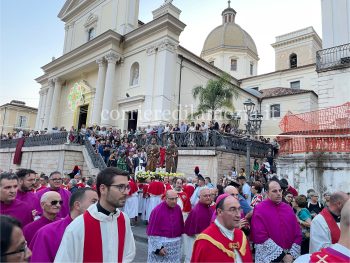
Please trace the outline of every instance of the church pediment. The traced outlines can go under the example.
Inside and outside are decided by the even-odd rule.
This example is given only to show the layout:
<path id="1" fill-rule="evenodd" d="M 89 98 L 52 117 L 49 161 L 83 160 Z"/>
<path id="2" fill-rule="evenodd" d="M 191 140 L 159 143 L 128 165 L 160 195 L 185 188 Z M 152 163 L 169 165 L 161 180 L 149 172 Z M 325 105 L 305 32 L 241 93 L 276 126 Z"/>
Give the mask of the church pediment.
<path id="1" fill-rule="evenodd" d="M 66 21 L 70 16 L 75 14 L 87 6 L 92 4 L 96 0 L 67 0 L 64 5 L 60 12 L 59 12 L 58 16 L 62 21 Z"/>

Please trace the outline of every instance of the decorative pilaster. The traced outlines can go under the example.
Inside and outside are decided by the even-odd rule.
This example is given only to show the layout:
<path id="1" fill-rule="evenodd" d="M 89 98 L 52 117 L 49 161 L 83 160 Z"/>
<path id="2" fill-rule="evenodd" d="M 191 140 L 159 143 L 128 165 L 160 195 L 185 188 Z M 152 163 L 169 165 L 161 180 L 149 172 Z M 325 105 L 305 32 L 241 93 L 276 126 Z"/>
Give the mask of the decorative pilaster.
<path id="1" fill-rule="evenodd" d="M 42 90 L 39 92 L 40 96 L 38 110 L 36 118 L 35 129 L 36 130 L 40 130 L 41 126 L 40 128 L 40 118 L 42 110 L 43 103 L 43 99 L 44 95 Z"/>
<path id="2" fill-rule="evenodd" d="M 48 87 L 48 92 L 46 96 L 45 111 L 44 118 L 44 122 L 43 129 L 48 128 L 49 124 L 50 113 L 51 109 L 52 97 L 53 97 L 54 85 L 53 79 L 49 79 L 48 81 L 49 89 Z"/>
<path id="3" fill-rule="evenodd" d="M 100 58 L 95 61 L 98 65 L 98 76 L 96 84 L 96 93 L 95 93 L 93 109 L 92 114 L 92 124 L 100 125 L 101 120 L 101 116 L 103 100 L 105 87 L 106 71 L 106 67 L 105 63 L 104 58 Z"/>
<path id="4" fill-rule="evenodd" d="M 116 67 L 116 63 L 119 59 L 120 61 L 120 56 L 115 52 L 114 51 L 110 51 L 110 52 L 106 54 L 105 59 L 106 59 L 108 64 L 107 67 L 105 86 L 105 88 L 103 98 L 103 104 L 101 114 L 101 125 L 104 126 L 111 127 L 112 125 L 111 114 L 113 102 L 113 91 L 115 75 Z"/>
<path id="5" fill-rule="evenodd" d="M 60 79 L 56 77 L 56 78 L 53 79 L 54 83 L 54 90 L 52 100 L 52 104 L 50 114 L 50 116 L 48 128 L 50 130 L 57 125 L 58 110 L 60 102 L 61 92 L 61 83 Z"/>

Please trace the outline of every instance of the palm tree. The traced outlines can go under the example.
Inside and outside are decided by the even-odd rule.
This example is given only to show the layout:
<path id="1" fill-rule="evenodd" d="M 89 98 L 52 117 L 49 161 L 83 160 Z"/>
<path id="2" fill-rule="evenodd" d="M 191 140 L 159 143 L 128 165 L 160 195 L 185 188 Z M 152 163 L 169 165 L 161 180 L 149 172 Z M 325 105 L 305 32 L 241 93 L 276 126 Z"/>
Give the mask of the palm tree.
<path id="1" fill-rule="evenodd" d="M 196 112 L 189 116 L 190 117 L 194 118 L 206 113 L 211 113 L 211 119 L 214 120 L 216 110 L 221 110 L 224 116 L 224 109 L 231 111 L 234 111 L 234 106 L 232 102 L 233 97 L 237 98 L 238 96 L 237 86 L 236 86 L 230 82 L 231 78 L 229 74 L 225 73 L 218 79 L 210 79 L 204 88 L 202 84 L 193 88 L 192 93 L 194 99 L 199 98 L 199 104 Z"/>

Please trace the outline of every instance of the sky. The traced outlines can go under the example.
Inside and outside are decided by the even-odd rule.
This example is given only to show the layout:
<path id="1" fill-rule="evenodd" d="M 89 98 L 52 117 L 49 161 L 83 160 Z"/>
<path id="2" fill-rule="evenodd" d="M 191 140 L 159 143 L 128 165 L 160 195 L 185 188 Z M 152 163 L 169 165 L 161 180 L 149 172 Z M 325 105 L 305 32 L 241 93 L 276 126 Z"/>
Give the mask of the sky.
<path id="1" fill-rule="evenodd" d="M 41 67 L 50 62 L 52 57 L 59 57 L 63 54 L 64 32 L 64 24 L 57 16 L 64 4 L 65 0 L 0 0 L 0 106 L 15 99 L 25 101 L 27 106 L 38 107 L 40 86 L 34 79 L 44 74 Z M 322 39 L 321 10 L 321 0 L 231 0 L 231 7 L 237 11 L 235 22 L 251 35 L 255 42 L 260 60 L 258 66 L 258 75 L 274 71 L 274 51 L 270 44 L 275 43 L 275 37 L 284 34 L 310 26 L 312 25 Z M 226 0 L 174 0 L 173 4 L 181 10 L 180 20 L 187 25 L 185 29 L 180 36 L 180 45 L 199 56 L 206 38 L 213 29 L 222 24 L 221 13 L 228 5 Z M 146 23 L 152 20 L 152 12 L 162 4 L 165 0 L 140 0 L 139 19 Z"/>

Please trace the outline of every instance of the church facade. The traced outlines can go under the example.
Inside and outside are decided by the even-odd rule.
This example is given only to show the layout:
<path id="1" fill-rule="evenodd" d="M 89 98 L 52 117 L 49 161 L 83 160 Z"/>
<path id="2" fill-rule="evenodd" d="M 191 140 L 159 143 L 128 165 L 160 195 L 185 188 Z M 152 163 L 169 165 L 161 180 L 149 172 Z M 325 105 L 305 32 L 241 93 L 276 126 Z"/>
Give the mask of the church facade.
<path id="1" fill-rule="evenodd" d="M 67 130 L 72 126 L 79 128 L 83 125 L 98 125 L 123 129 L 134 129 L 140 126 L 154 125 L 187 121 L 188 114 L 195 111 L 198 101 L 193 100 L 192 89 L 196 86 L 206 84 L 208 80 L 218 78 L 226 71 L 232 76 L 231 83 L 237 87 L 238 94 L 233 103 L 242 118 L 241 129 L 247 118 L 243 108 L 243 102 L 249 98 L 256 104 L 256 108 L 264 115 L 261 134 L 274 135 L 280 133 L 278 122 L 287 111 L 298 113 L 318 109 L 319 95 L 316 88 L 317 76 L 315 69 L 315 51 L 322 48 L 321 40 L 311 27 L 276 38 L 276 42 L 273 46 L 276 52 L 276 71 L 268 74 L 257 75 L 259 57 L 253 38 L 235 22 L 236 11 L 229 6 L 222 13 L 222 24 L 210 32 L 206 40 L 200 57 L 192 53 L 179 44 L 179 36 L 186 26 L 180 19 L 181 11 L 168 0 L 153 12 L 153 20 L 145 24 L 138 20 L 139 0 L 93 0 L 89 1 L 67 0 L 58 16 L 65 24 L 65 37 L 63 55 L 42 67 L 44 74 L 35 80 L 41 85 L 39 106 L 36 129 L 41 130 L 64 126 Z"/>

